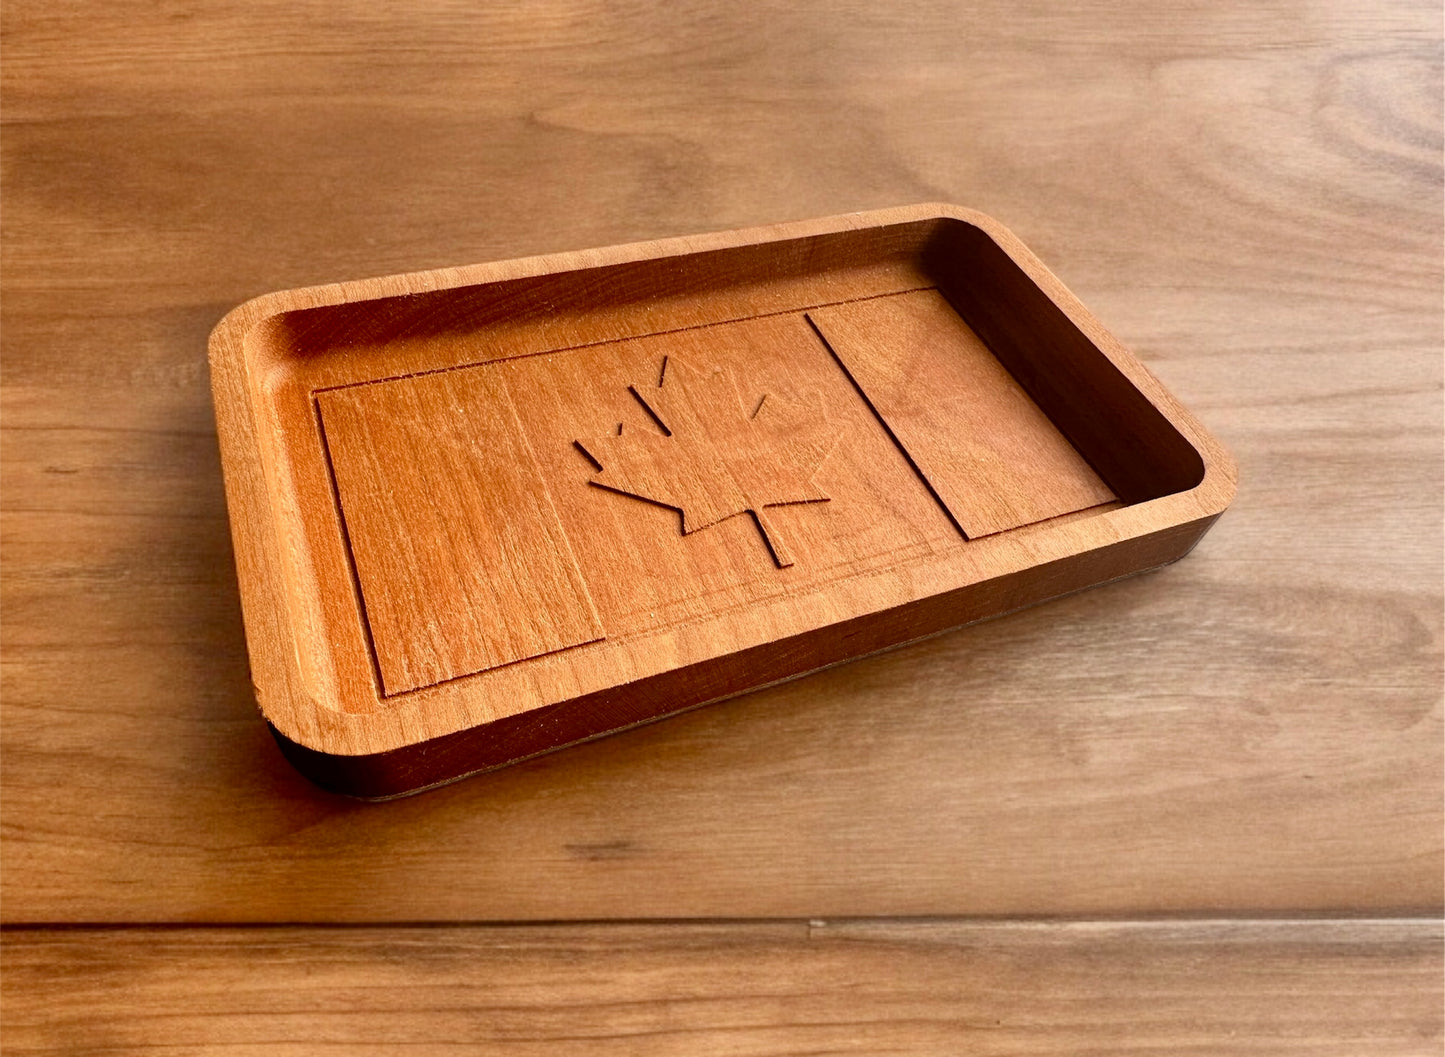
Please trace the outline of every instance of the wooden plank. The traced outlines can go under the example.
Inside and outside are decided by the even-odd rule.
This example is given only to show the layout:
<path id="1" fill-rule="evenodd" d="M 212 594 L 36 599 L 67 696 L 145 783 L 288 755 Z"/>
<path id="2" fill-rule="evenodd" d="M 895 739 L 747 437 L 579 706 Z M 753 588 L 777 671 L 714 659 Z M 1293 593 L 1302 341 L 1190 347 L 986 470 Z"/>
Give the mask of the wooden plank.
<path id="1" fill-rule="evenodd" d="M 322 392 L 317 398 L 327 454 L 335 476 L 339 505 L 384 692 L 395 694 L 602 639 L 602 625 L 502 379 L 488 369 L 441 373 Z"/>
<path id="2" fill-rule="evenodd" d="M 992 534 L 1116 500 L 1116 496 L 1031 399 L 938 291 L 930 290 L 815 309 L 808 313 L 809 320 L 969 538 Z"/>
<path id="3" fill-rule="evenodd" d="M 17 571 L 3 585 L 8 637 L 2 666 L 6 921 L 344 920 L 928 913 L 1015 914 L 1434 908 L 1440 905 L 1440 713 L 1433 646 L 1419 634 L 1435 616 L 1435 599 L 1403 588 L 1237 583 L 1271 517 L 1268 506 L 1246 521 L 1223 554 L 1205 549 L 1187 564 L 408 800 L 369 809 L 317 792 L 286 764 L 255 716 L 224 520 L 9 513 L 0 545 Z M 1287 492 L 1273 510 L 1294 510 Z"/>
<path id="4" fill-rule="evenodd" d="M 1123 3 L 1044 12 L 992 1 L 899 17 L 875 5 L 777 8 L 761 38 L 755 11 L 697 3 L 550 14 L 502 6 L 422 6 L 389 21 L 354 3 L 329 7 L 321 50 L 314 13 L 217 5 L 174 20 L 155 6 L 16 3 L 5 4 L 0 481 L 4 647 L 0 660 L 0 914 L 13 921 L 370 920 L 692 914 L 1193 912 L 1440 908 L 1442 897 L 1439 59 L 1439 5 Z M 286 766 L 254 714 L 212 428 L 204 340 L 221 313 L 244 297 L 285 286 L 807 216 L 935 196 L 972 203 L 1007 221 L 1233 450 L 1243 467 L 1240 500 L 1193 557 L 1168 570 L 413 801 L 369 810 L 316 793 Z"/>
<path id="5" fill-rule="evenodd" d="M 1386 1057 L 1437 1053 L 1441 1044 L 1441 927 L 1436 921 L 1324 921 L 976 924 L 955 922 L 396 928 L 325 930 L 297 928 L 9 932 L 4 935 L 6 1052 L 38 1055 L 248 1050 L 280 1055 L 343 1048 L 348 1053 L 650 1054 L 1001 1053 L 1021 1055 L 1121 1053 L 1243 1055 L 1294 1054 Z"/>

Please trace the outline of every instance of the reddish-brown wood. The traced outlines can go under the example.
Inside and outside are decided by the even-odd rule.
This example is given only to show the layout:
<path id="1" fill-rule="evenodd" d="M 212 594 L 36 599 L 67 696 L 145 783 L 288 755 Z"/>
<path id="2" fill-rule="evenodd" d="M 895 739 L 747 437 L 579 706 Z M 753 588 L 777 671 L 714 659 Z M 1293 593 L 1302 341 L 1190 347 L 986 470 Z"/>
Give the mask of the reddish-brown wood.
<path id="1" fill-rule="evenodd" d="M 1230 501 L 1235 473 L 1226 453 L 1012 236 L 989 217 L 948 206 L 921 206 L 745 231 L 270 295 L 232 312 L 212 336 L 214 387 L 252 661 L 263 711 L 295 763 L 322 785 L 369 798 L 409 792 L 1180 558 Z"/>
<path id="2" fill-rule="evenodd" d="M 1117 498 L 936 289 L 818 309 L 807 315 L 885 425 L 898 440 L 964 533 L 971 539 L 1109 502 Z"/>
<path id="3" fill-rule="evenodd" d="M 492 371 L 458 371 L 324 392 L 317 399 L 326 445 L 382 687 L 387 694 L 405 691 L 601 639 L 601 625 L 556 514 L 547 484 L 530 453 L 509 396 Z"/>

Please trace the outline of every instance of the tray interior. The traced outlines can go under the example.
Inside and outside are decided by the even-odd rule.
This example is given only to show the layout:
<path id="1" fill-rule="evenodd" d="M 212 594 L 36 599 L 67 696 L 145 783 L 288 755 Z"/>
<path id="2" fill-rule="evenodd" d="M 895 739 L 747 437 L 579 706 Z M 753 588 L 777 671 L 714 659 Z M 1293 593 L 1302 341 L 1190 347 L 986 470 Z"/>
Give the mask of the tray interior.
<path id="1" fill-rule="evenodd" d="M 939 219 L 623 263 L 282 313 L 247 335 L 266 465 L 297 594 L 307 601 L 331 653 L 319 661 L 338 686 L 334 707 L 363 712 L 507 670 L 502 715 L 656 666 L 748 644 L 762 620 L 781 621 L 776 637 L 853 614 L 870 578 L 891 577 L 895 598 L 949 588 L 929 562 L 1003 534 L 1189 490 L 1203 477 L 1200 454 L 987 235 L 963 221 Z"/>

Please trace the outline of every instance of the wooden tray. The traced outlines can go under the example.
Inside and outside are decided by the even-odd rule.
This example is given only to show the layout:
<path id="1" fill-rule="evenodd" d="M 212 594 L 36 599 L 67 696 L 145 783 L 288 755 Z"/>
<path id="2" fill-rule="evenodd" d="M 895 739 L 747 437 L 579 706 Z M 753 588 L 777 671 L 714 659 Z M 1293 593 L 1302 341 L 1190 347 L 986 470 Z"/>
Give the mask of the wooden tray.
<path id="1" fill-rule="evenodd" d="M 253 676 L 262 713 L 291 761 L 321 786 L 378 799 L 418 790 L 1175 560 L 1187 553 L 1233 497 L 1236 471 L 1227 453 L 1003 226 L 972 210 L 931 205 L 275 293 L 240 305 L 215 328 L 210 347 L 213 389 Z"/>

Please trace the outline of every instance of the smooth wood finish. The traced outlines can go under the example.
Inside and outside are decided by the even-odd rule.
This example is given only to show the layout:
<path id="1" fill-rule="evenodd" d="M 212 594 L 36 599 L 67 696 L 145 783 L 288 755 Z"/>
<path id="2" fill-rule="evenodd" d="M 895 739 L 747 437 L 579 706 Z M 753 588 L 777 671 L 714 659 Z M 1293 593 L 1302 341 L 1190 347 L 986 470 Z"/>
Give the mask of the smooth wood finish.
<path id="1" fill-rule="evenodd" d="M 1437 921 L 1279 921 L 1245 925 L 1221 922 L 976 924 L 875 922 L 338 930 L 280 929 L 24 933 L 4 937 L 6 1052 L 67 1055 L 242 1050 L 279 1054 L 312 1054 L 323 1048 L 355 1054 L 730 1054 L 904 1053 L 1285 1055 L 1424 1057 L 1441 1049 L 1441 930 Z"/>
<path id="2" fill-rule="evenodd" d="M 963 531 L 972 539 L 1116 501 L 1117 497 L 936 289 L 816 309 L 807 315 L 884 424 L 898 440 Z"/>
<path id="3" fill-rule="evenodd" d="M 558 510 L 614 641 L 698 622 L 712 614 L 775 602 L 782 594 L 825 586 L 846 568 L 873 572 L 893 562 L 935 553 L 957 539 L 957 532 L 859 401 L 799 315 L 791 313 L 600 345 L 559 358 L 529 357 L 498 365 L 521 412 L 529 443 L 550 478 L 569 494 Z M 808 503 L 796 510 L 767 503 L 786 494 L 761 490 L 756 505 L 741 495 L 746 490 L 780 488 L 776 459 L 755 467 L 739 433 L 767 429 L 776 411 L 785 432 L 799 407 L 814 413 L 808 437 L 793 432 L 794 452 L 811 465 L 794 467 L 791 488 L 806 500 L 836 495 L 848 501 Z M 718 407 L 694 407 L 685 384 L 691 359 L 720 371 L 724 402 Z M 783 577 L 768 539 L 800 559 Z M 765 536 L 744 511 L 761 504 L 773 532 Z M 658 466 L 638 458 L 633 443 L 657 446 Z M 658 411 L 678 427 L 671 438 L 660 435 Z M 749 401 L 761 418 L 740 418 L 733 410 Z M 738 397 L 730 380 L 741 378 L 749 396 Z M 691 460 L 676 459 L 677 446 L 693 448 Z M 626 493 L 628 489 L 653 493 L 648 503 Z M 671 376 L 677 396 L 657 381 Z M 710 463 L 713 471 L 700 476 L 695 470 Z M 646 406 L 633 392 L 647 393 Z"/>
<path id="4" fill-rule="evenodd" d="M 528 447 L 508 391 L 487 372 L 446 372 L 403 381 L 322 392 L 317 397 L 323 440 L 338 492 L 338 510 L 359 582 L 360 617 L 367 623 L 384 693 L 397 693 L 601 639 L 604 633 L 573 552 L 557 518 L 549 489 Z"/>
<path id="5" fill-rule="evenodd" d="M 1003 226 L 971 209 L 928 205 L 272 294 L 237 307 L 210 338 L 214 396 L 252 665 L 262 711 L 292 762 L 325 788 L 371 799 L 405 794 L 1173 561 L 1187 553 L 1235 494 L 1233 459 Z M 886 525 L 921 492 L 935 499 L 958 530 L 920 550 L 911 544 L 938 516 L 926 515 L 880 547 L 848 524 Z M 1038 329 L 983 313 L 1000 344 L 996 359 L 953 305 L 1002 302 L 1027 308 Z M 998 359 L 1003 358 L 1057 406 L 1060 375 L 1083 402 L 1055 412 L 1085 446 L 1076 449 Z M 681 609 L 612 608 L 616 579 L 671 593 Z M 739 562 L 720 526 L 733 530 L 760 539 Z M 898 450 L 859 476 L 868 447 Z M 1089 467 L 1118 475 L 1117 493 Z"/>
<path id="6" fill-rule="evenodd" d="M 743 514 L 752 518 L 777 569 L 791 569 L 799 558 L 776 519 L 781 507 L 805 505 L 811 509 L 795 512 L 819 542 L 826 538 L 816 529 L 817 504 L 835 502 L 853 507 L 857 488 L 827 486 L 817 479 L 846 437 L 859 431 L 840 422 L 819 391 L 803 397 L 757 381 L 759 358 L 733 368 L 722 361 L 721 348 L 738 344 L 736 332 L 747 324 L 705 328 L 712 355 L 693 359 L 664 352 L 655 384 L 627 387 L 651 421 L 625 432 L 620 421 L 616 433 L 574 442 L 595 467 L 591 484 L 673 509 L 679 516 L 680 530 L 685 536 Z M 783 362 L 790 374 L 800 350 L 795 320 L 791 342 L 763 344 L 758 353 Z M 819 565 L 815 555 L 802 555 L 810 568 Z M 836 542 L 851 550 L 852 540 Z"/>
<path id="7" fill-rule="evenodd" d="M 822 984 L 845 984 L 800 1007 L 801 927 L 744 925 L 800 937 L 770 954 L 664 923 L 648 934 L 670 948 L 603 996 L 677 999 L 666 1006 L 568 1006 L 580 989 L 611 985 L 619 934 L 606 930 L 574 973 L 583 940 L 556 931 L 509 962 L 513 928 L 465 946 L 449 928 L 316 930 L 265 943 L 252 931 L 36 932 L 3 937 L 4 1042 L 59 1048 L 179 1040 L 253 1053 L 322 1025 L 353 1046 L 395 1026 L 444 1047 L 426 1026 L 512 1025 L 541 1052 L 608 1045 L 554 1037 L 594 1026 L 618 1053 L 666 1049 L 684 1025 L 679 1051 L 837 1049 L 871 1029 L 874 1050 L 951 1051 L 954 1009 L 976 1001 L 963 1040 L 987 1050 L 1001 1020 L 1014 1050 L 1205 1051 L 1438 1053 L 1438 968 L 1382 925 L 1354 921 L 1345 944 L 1277 941 L 1281 925 L 1251 915 L 1441 913 L 1440 9 L 1438 3 L 971 5 L 407 5 L 58 5 L 18 0 L 3 5 L 0 471 L 0 914 L 6 922 L 281 922 L 862 914 L 1231 915 L 1238 946 L 1176 945 L 1163 935 L 1067 956 L 1051 947 L 979 981 L 945 921 L 912 924 L 907 950 L 841 942 Z M 284 762 L 254 714 L 204 358 L 205 337 L 229 306 L 268 289 L 940 199 L 973 203 L 1014 228 L 1241 460 L 1241 496 L 1186 563 L 410 800 L 373 808 L 319 793 Z M 492 1000 L 524 961 L 527 1012 L 448 1019 L 448 1007 Z M 694 538 L 729 532 L 739 562 L 763 551 L 758 531 L 737 517 Z M 1067 993 L 1087 994 L 1051 1019 L 1023 1015 Z M 324 999 L 381 1013 L 317 1018 Z M 374 319 L 352 346 L 398 339 Z M 433 965 L 467 994 L 425 986 Z M 307 968 L 336 986 L 306 993 Z M 261 1016 L 289 999 L 301 1016 Z"/>

